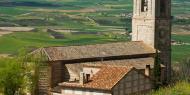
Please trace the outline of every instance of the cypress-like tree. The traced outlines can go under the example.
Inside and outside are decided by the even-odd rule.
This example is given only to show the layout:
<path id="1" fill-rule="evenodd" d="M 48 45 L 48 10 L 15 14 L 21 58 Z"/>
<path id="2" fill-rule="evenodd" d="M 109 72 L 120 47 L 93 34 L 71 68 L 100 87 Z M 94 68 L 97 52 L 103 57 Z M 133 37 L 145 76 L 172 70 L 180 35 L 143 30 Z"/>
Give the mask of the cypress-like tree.
<path id="1" fill-rule="evenodd" d="M 158 89 L 160 85 L 161 69 L 161 62 L 160 57 L 157 49 L 156 51 L 156 55 L 154 61 L 154 74 L 155 84 L 154 82 L 155 86 L 155 89 Z"/>

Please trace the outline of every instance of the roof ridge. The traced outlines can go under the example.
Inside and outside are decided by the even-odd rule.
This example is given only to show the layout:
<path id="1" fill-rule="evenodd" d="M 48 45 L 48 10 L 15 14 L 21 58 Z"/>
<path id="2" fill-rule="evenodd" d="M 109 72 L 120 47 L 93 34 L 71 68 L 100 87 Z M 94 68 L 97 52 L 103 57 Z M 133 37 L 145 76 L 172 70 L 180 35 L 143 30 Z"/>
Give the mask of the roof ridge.
<path id="1" fill-rule="evenodd" d="M 107 67 L 105 68 L 109 67 L 122 68 L 127 68 L 131 69 L 132 68 L 136 68 L 133 66 L 127 66 L 115 65 L 102 65 L 102 68 Z"/>
<path id="2" fill-rule="evenodd" d="M 42 47 L 45 48 L 50 48 L 63 47 L 78 47 L 85 46 L 89 46 L 102 45 L 112 44 L 123 43 L 128 43 L 139 42 L 143 42 L 141 41 L 127 41 L 129 42 L 125 41 L 126 42 L 122 41 L 124 42 L 114 42 L 102 43 L 92 44 L 78 45 L 71 45 L 63 46 L 65 45 L 61 46 L 52 46 Z"/>
<path id="3" fill-rule="evenodd" d="M 50 47 L 46 47 L 42 48 L 46 51 L 46 55 L 48 52 L 48 54 L 52 59 L 52 61 L 61 60 L 68 60 L 79 59 L 88 58 L 109 57 L 124 56 L 131 55 L 135 55 L 135 56 L 140 54 L 151 55 L 156 52 L 154 50 L 145 44 L 144 45 L 142 41 L 133 41 L 129 42 L 117 42 L 113 43 L 99 44 L 75 46 L 63 46 L 55 47 L 57 46 Z"/>
<path id="4" fill-rule="evenodd" d="M 45 53 L 49 60 L 53 60 L 52 59 L 48 53 L 47 52 L 45 48 L 42 48 L 43 52 Z"/>

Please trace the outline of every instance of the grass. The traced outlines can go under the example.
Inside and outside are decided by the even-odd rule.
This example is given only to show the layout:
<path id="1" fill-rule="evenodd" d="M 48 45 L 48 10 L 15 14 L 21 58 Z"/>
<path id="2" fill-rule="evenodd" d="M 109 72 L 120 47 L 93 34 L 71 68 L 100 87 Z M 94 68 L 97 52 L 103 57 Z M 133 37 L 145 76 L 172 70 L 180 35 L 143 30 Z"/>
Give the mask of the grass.
<path id="1" fill-rule="evenodd" d="M 120 31 L 125 32 L 125 27 L 131 32 L 131 21 L 130 17 L 125 18 L 120 15 L 123 14 L 130 14 L 132 11 L 132 0 L 55 0 L 39 0 L 14 0 L 14 6 L 8 6 L 4 5 L 0 6 L 0 26 L 24 26 L 46 28 L 53 28 L 70 29 L 83 32 L 101 32 L 105 33 L 116 32 Z M 111 38 L 107 36 L 101 35 L 86 34 L 74 35 L 65 35 L 65 39 L 52 39 L 48 33 L 40 32 L 25 33 L 19 32 L 20 33 L 15 33 L 7 35 L 0 37 L 0 53 L 15 53 L 19 48 L 26 47 L 35 47 L 48 46 L 61 45 L 84 44 L 89 44 L 106 42 L 115 41 L 123 41 L 126 39 L 116 39 L 113 37 Z M 188 15 L 190 9 L 188 6 L 190 1 L 186 0 L 173 0 L 172 9 L 172 13 L 174 16 L 183 14 Z M 189 46 L 172 46 L 172 58 L 173 62 L 177 62 L 184 57 L 189 55 L 188 50 L 189 52 Z M 189 36 L 183 35 L 173 35 L 172 38 L 176 40 L 186 42 L 190 42 Z M 94 9 L 98 11 L 92 12 L 83 13 L 77 12 L 61 12 L 61 10 L 80 10 L 83 9 Z M 172 22 L 175 24 L 184 25 L 189 24 L 189 20 L 176 19 Z M 49 12 L 43 11 L 35 11 L 39 9 L 50 10 L 57 10 L 56 12 L 54 11 Z M 7 1 L 5 0 L 1 0 L 0 5 Z M 28 2 L 32 2 L 28 6 Z M 48 8 L 47 5 L 51 5 Z"/>
<path id="2" fill-rule="evenodd" d="M 53 46 L 58 46 L 63 45 L 61 46 L 68 45 L 75 45 L 90 44 L 101 43 L 108 42 L 119 41 L 123 41 L 127 39 L 117 39 L 113 37 L 110 38 L 109 36 L 100 35 L 90 34 L 86 34 L 68 35 L 66 34 L 64 39 L 57 39 L 51 38 L 49 33 L 45 32 L 16 32 L 18 33 L 14 33 L 6 35 L 2 37 L 0 37 L 0 53 L 9 53 L 14 54 L 18 50 L 24 47 L 28 48 L 32 47 L 36 47 Z"/>
<path id="3" fill-rule="evenodd" d="M 190 36 L 190 35 L 172 35 L 172 39 L 176 40 L 177 41 L 181 41 L 186 43 L 190 43 L 190 38 L 189 40 Z"/>
<path id="4" fill-rule="evenodd" d="M 178 63 L 185 58 L 189 57 L 190 55 L 190 51 L 189 53 L 190 49 L 190 45 L 185 45 L 181 46 L 172 46 L 172 62 L 174 63 Z"/>
<path id="5" fill-rule="evenodd" d="M 190 11 L 189 4 L 190 4 L 189 0 L 173 0 L 172 3 L 173 1 L 172 8 L 172 14 L 176 15 L 183 14 L 188 14 Z"/>
<path id="6" fill-rule="evenodd" d="M 121 22 L 119 17 L 114 16 L 121 13 L 128 12 L 131 7 L 131 1 L 122 0 L 118 1 L 112 0 L 106 1 L 108 0 L 97 0 L 93 1 L 91 0 L 65 0 L 55 2 L 50 0 L 13 0 L 18 3 L 22 2 L 22 4 L 15 6 L 10 7 L 0 6 L 0 12 L 3 16 L 0 16 L 0 26 L 27 26 L 47 28 L 48 27 L 67 29 L 73 29 L 78 31 L 87 32 L 108 32 L 112 31 L 117 28 L 123 27 L 123 32 L 126 25 L 126 22 Z M 107 36 L 101 35 L 86 34 L 74 35 L 65 35 L 65 39 L 52 39 L 48 33 L 41 32 L 37 32 L 27 33 L 19 32 L 17 33 L 10 34 L 0 37 L 0 53 L 9 53 L 13 54 L 19 49 L 23 47 L 32 47 L 53 46 L 62 45 L 85 44 L 90 44 L 117 41 L 122 41 L 126 39 L 121 39 L 111 38 Z M 80 13 L 74 12 L 66 13 L 58 11 L 58 12 L 35 11 L 36 9 L 57 10 L 78 10 L 87 8 L 92 8 L 97 9 L 97 6 L 102 9 L 109 9 L 109 11 L 100 11 L 89 13 Z M 43 7 L 49 4 L 60 6 L 58 7 Z M 107 23 L 101 22 L 101 20 L 106 18 Z M 32 2 L 33 5 L 26 6 L 28 2 Z M 71 15 L 74 17 L 80 17 L 78 18 L 73 18 L 69 16 Z M 113 23 L 108 23 L 112 20 L 114 20 Z M 6 1 L 2 1 L 0 4 L 4 3 Z M 112 26 L 110 27 L 103 27 L 105 26 Z M 132 22 L 127 22 L 130 23 Z"/>
<path id="7" fill-rule="evenodd" d="M 23 14 L 29 12 L 29 10 L 27 10 L 19 8 L 3 7 L 0 7 L 0 12 L 1 14 L 10 15 L 18 15 Z"/>
<path id="8" fill-rule="evenodd" d="M 172 46 L 172 59 L 173 63 L 178 63 L 185 58 L 189 56 L 190 56 L 190 51 L 189 53 L 190 49 L 190 45 L 175 45 L 177 46 Z M 190 35 L 172 35 L 172 39 L 173 39 L 177 41 L 188 43 L 190 43 L 190 38 L 189 40 L 190 36 Z"/>
<path id="9" fill-rule="evenodd" d="M 153 95 L 190 95 L 190 83 L 186 81 L 182 81 L 177 83 L 173 86 L 171 86 L 166 88 L 162 88 L 157 91 L 156 91 L 150 94 Z"/>

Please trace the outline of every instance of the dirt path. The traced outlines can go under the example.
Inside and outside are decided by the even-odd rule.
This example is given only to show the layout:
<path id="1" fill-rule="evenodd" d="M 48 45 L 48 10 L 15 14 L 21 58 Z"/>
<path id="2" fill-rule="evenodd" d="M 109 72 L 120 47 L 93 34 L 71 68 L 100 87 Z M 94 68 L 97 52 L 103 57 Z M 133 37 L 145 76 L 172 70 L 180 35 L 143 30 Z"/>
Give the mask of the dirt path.
<path id="1" fill-rule="evenodd" d="M 0 31 L 4 31 L 17 32 L 26 31 L 30 31 L 34 29 L 35 28 L 27 27 L 0 27 Z"/>
<path id="2" fill-rule="evenodd" d="M 0 37 L 7 34 L 13 33 L 14 32 L 4 31 L 0 31 Z"/>
<path id="3" fill-rule="evenodd" d="M 190 35 L 190 32 L 174 32 L 171 34 L 180 35 Z"/>
<path id="4" fill-rule="evenodd" d="M 9 54 L 0 54 L 0 58 L 3 57 L 9 57 L 11 55 Z"/>
<path id="5" fill-rule="evenodd" d="M 83 13 L 88 13 L 97 12 L 97 10 L 95 9 L 86 9 L 72 10 L 63 10 L 49 9 L 35 9 L 32 11 L 45 12 L 63 12 L 67 13 L 76 12 L 80 13 L 78 12 Z"/>
<path id="6" fill-rule="evenodd" d="M 26 32 L 31 31 L 35 28 L 27 27 L 0 27 L 0 37 L 4 35 L 9 34 L 15 32 Z"/>

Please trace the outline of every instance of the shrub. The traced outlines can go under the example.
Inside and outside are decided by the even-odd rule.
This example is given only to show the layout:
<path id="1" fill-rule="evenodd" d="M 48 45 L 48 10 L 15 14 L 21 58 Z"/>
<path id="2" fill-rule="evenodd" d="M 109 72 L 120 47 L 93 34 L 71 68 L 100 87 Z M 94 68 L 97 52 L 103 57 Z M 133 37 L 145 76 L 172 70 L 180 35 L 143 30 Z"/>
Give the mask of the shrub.
<path id="1" fill-rule="evenodd" d="M 187 58 L 178 64 L 173 65 L 173 71 L 174 73 L 172 78 L 173 84 L 168 85 L 170 86 L 164 87 L 163 87 L 157 90 L 152 92 L 150 95 L 190 95 L 190 68 L 189 70 L 190 66 L 190 58 Z"/>
<path id="2" fill-rule="evenodd" d="M 173 85 L 163 88 L 158 89 L 160 90 L 154 91 L 149 95 L 190 95 L 190 83 L 187 81 L 180 81 L 178 82 L 172 86 Z"/>
<path id="3" fill-rule="evenodd" d="M 2 90 L 4 94 L 5 95 L 15 95 L 16 93 L 20 95 L 22 95 L 23 92 L 25 87 L 24 73 L 24 69 L 22 67 L 22 63 L 20 62 L 15 58 L 9 58 L 4 59 L 1 59 L 1 62 L 4 62 L 0 64 L 4 64 L 4 67 L 2 68 L 0 68 L 0 77 L 1 75 L 0 82 L 0 87 Z"/>
<path id="4" fill-rule="evenodd" d="M 0 91 L 0 95 L 3 93 L 3 95 L 26 95 L 26 93 L 31 93 L 32 95 L 36 95 L 34 94 L 35 92 L 37 83 L 37 79 L 35 71 L 38 67 L 38 65 L 41 61 L 41 60 L 40 56 L 38 59 L 30 56 L 25 56 L 29 54 L 26 54 L 26 52 L 22 52 L 26 50 L 21 50 L 17 56 L 10 58 L 0 58 Z"/>
<path id="5" fill-rule="evenodd" d="M 173 65 L 173 69 L 174 71 L 173 70 L 174 74 L 173 79 L 174 81 L 179 80 L 185 80 L 190 81 L 190 57 L 188 58 L 187 58 L 182 61 L 178 64 Z"/>

